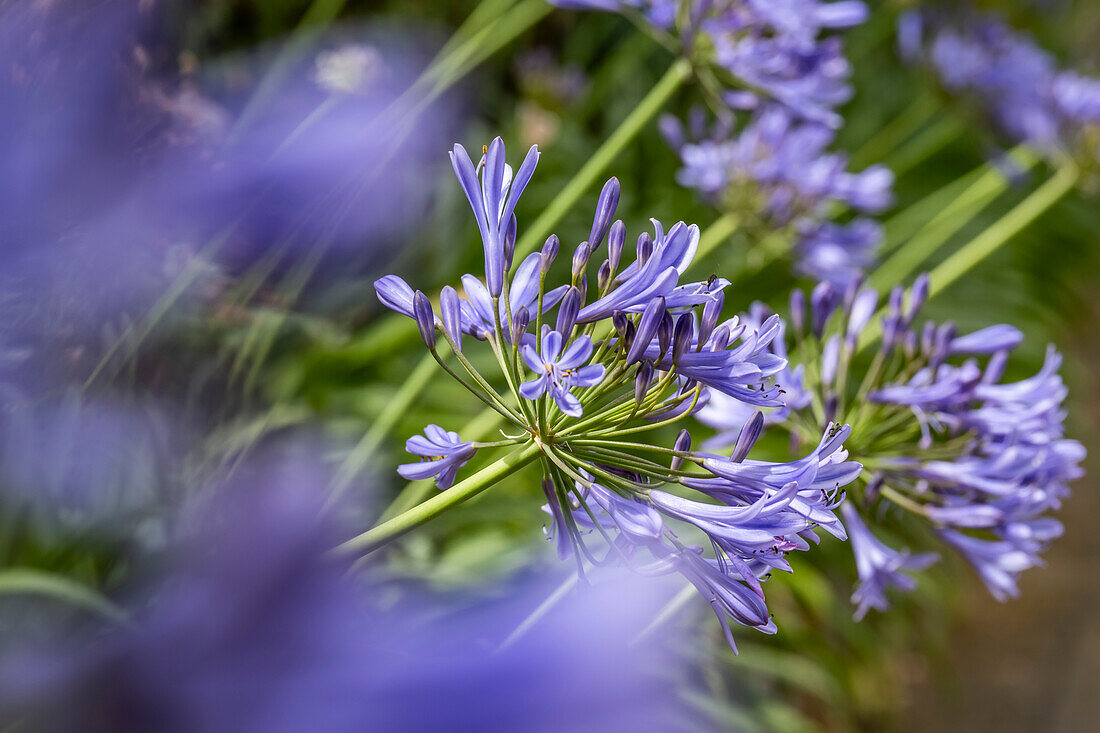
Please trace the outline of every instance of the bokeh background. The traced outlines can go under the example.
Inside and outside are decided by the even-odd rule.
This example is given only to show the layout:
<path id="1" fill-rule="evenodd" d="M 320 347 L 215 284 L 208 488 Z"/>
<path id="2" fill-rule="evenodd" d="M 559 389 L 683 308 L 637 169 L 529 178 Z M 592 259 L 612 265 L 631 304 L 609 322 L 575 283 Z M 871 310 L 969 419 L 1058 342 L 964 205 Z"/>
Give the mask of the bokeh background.
<path id="1" fill-rule="evenodd" d="M 480 410 L 457 386 L 440 378 L 396 415 L 386 409 L 423 354 L 416 340 L 375 328 L 384 315 L 370 284 L 383 273 L 400 273 L 431 293 L 481 264 L 480 243 L 445 154 L 455 140 L 473 150 L 500 134 L 515 150 L 537 143 L 543 158 L 516 216 L 530 223 L 663 75 L 669 52 L 618 15 L 534 8 L 527 30 L 446 84 L 409 123 L 384 115 L 484 0 L 213 0 L 80 3 L 59 1 L 0 4 L 0 380 L 2 404 L 0 563 L 8 570 L 40 572 L 94 592 L 82 604 L 127 600 L 159 563 L 175 526 L 228 476 L 291 446 L 344 494 L 339 537 L 363 530 L 404 486 L 392 467 L 403 460 L 403 440 L 427 424 L 464 425 Z M 1088 730 L 1100 714 L 1100 620 L 1097 474 L 1100 234 L 1094 186 L 1088 180 L 929 304 L 928 313 L 972 329 L 991 322 L 1012 322 L 1027 334 L 1020 373 L 1036 369 L 1051 341 L 1065 353 L 1070 434 L 1090 448 L 1087 471 L 1061 515 L 1067 531 L 1046 556 L 1048 566 L 1023 575 L 1020 600 L 997 604 L 961 562 L 945 562 L 889 613 L 853 623 L 848 598 L 855 575 L 843 545 L 831 541 L 795 560 L 796 574 L 771 581 L 768 601 L 781 625 L 778 637 L 742 636 L 737 658 L 723 646 L 705 607 L 689 607 L 671 623 L 678 688 L 710 724 L 743 730 Z M 912 3 L 871 1 L 871 20 L 845 34 L 855 90 L 835 147 L 850 152 L 855 168 L 883 162 L 897 173 L 895 206 L 884 214 L 888 248 L 904 246 L 910 223 L 892 217 L 1010 147 L 972 111 L 942 92 L 930 74 L 899 59 L 895 21 Z M 387 594 L 397 580 L 434 593 L 505 597 L 518 579 L 553 577 L 559 570 L 542 536 L 537 484 L 501 486 L 394 546 L 376 571 Z M 719 212 L 675 181 L 680 161 L 651 120 L 606 169 L 623 184 L 618 214 L 635 233 L 651 218 L 709 224 Z M 1100 73 L 1100 6 L 1087 1 L 1000 0 L 974 4 L 1029 32 L 1064 64 L 1085 73 Z M 726 297 L 737 309 L 759 299 L 780 304 L 799 280 L 787 258 L 761 262 L 752 236 L 736 232 L 710 256 L 714 272 L 742 272 Z M 5 650 L 82 625 L 81 612 L 33 593 L 0 594 Z M 1021 201 L 1053 169 L 1041 162 L 1026 172 L 1005 171 L 1013 182 L 922 265 L 932 267 Z M 598 181 L 554 230 L 569 245 L 586 237 Z M 700 91 L 689 82 L 664 108 L 682 118 L 700 105 Z"/>

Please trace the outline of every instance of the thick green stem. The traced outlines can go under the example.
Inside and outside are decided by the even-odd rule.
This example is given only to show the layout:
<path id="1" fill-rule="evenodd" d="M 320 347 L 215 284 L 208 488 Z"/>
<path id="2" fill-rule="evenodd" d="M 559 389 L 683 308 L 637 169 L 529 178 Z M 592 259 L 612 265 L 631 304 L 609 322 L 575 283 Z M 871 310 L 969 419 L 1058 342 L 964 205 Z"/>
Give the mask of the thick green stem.
<path id="1" fill-rule="evenodd" d="M 380 524 L 368 531 L 349 540 L 338 547 L 335 552 L 342 555 L 364 555 L 422 525 L 442 513 L 472 498 L 533 461 L 540 453 L 539 447 L 532 442 L 520 449 L 502 458 L 424 502 Z"/>

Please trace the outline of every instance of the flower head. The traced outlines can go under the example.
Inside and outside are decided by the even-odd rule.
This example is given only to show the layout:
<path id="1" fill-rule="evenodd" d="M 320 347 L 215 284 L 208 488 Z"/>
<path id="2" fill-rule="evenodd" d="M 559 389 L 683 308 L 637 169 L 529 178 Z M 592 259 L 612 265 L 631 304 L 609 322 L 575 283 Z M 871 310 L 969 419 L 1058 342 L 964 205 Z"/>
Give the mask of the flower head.
<path id="1" fill-rule="evenodd" d="M 860 617 L 870 608 L 886 608 L 885 587 L 913 588 L 912 580 L 898 570 L 919 570 L 932 561 L 927 554 L 907 555 L 880 542 L 866 525 L 866 517 L 882 516 L 882 507 L 898 507 L 911 522 L 928 527 L 975 566 L 992 593 L 1000 600 L 1014 594 L 1016 576 L 1025 568 L 1040 564 L 1039 555 L 1062 529 L 1049 515 L 1069 493 L 1068 483 L 1081 475 L 1082 445 L 1064 437 L 1062 404 L 1067 392 L 1058 373 L 1060 358 L 1052 348 L 1037 375 L 1017 382 L 1002 382 L 1009 355 L 1024 339 L 1021 331 L 1005 323 L 960 336 L 952 323 L 916 325 L 918 313 L 930 291 L 928 276 L 920 276 L 907 296 L 899 286 L 888 295 L 880 322 L 873 322 L 879 294 L 855 281 L 842 292 L 824 282 L 810 295 L 808 312 L 804 295 L 792 298 L 793 357 L 821 366 L 813 381 L 806 383 L 808 399 L 782 423 L 798 441 L 813 439 L 816 425 L 839 420 L 853 425 L 849 449 L 868 470 L 860 480 L 855 505 L 843 510 L 861 581 L 853 598 Z M 729 437 L 733 427 L 703 414 Z"/>
<path id="2" fill-rule="evenodd" d="M 445 370 L 511 425 L 494 444 L 465 442 L 434 424 L 408 442 L 408 450 L 429 460 L 398 467 L 405 478 L 436 477 L 441 488 L 451 486 L 459 469 L 481 448 L 509 446 L 539 461 L 559 557 L 575 559 L 582 574 L 586 563 L 603 564 L 616 557 L 643 573 L 679 572 L 709 598 L 732 643 L 727 618 L 773 633 L 760 584 L 772 567 L 789 570 L 785 553 L 809 548 L 818 527 L 843 539 L 845 533 L 833 510 L 860 468 L 842 449 L 848 429 L 830 425 L 813 453 L 788 464 L 746 459 L 764 418 L 754 421 L 731 458 L 692 450 L 689 431 L 682 430 L 671 448 L 644 443 L 643 432 L 679 422 L 706 405 L 713 394 L 740 404 L 782 409 L 784 390 L 775 380 L 788 372 L 783 349 L 773 346 L 784 330 L 778 315 L 720 320 L 727 281 L 717 276 L 698 282 L 683 282 L 699 246 L 699 227 L 680 222 L 667 229 L 653 220 L 653 233 L 639 234 L 633 262 L 622 262 L 627 226 L 614 218 L 620 191 L 616 179 L 607 181 L 598 199 L 589 238 L 574 248 L 567 281 L 553 289 L 548 280 L 561 243 L 552 235 L 539 253 L 530 253 L 512 273 L 515 226 L 493 235 L 506 218 L 489 216 L 503 199 L 508 175 L 491 172 L 504 161 L 499 139 L 487 148 L 481 189 L 473 187 L 474 171 L 457 152 L 452 158 L 483 235 L 487 277 L 463 276 L 463 296 L 449 286 L 440 294 L 438 318 L 428 297 L 391 274 L 374 284 L 382 303 L 416 321 L 425 345 Z M 463 335 L 472 335 L 491 351 L 501 371 L 498 377 L 483 373 L 467 355 Z M 680 541 L 669 524 L 676 523 L 707 534 L 714 557 Z M 593 281 L 589 279 L 590 262 L 606 239 L 607 252 Z M 437 332 L 451 345 L 454 369 L 438 350 Z M 507 195 L 507 212 L 525 181 L 518 174 Z M 698 498 L 687 498 L 662 489 L 667 486 L 695 491 Z M 606 544 L 604 554 L 591 545 L 595 534 Z"/>

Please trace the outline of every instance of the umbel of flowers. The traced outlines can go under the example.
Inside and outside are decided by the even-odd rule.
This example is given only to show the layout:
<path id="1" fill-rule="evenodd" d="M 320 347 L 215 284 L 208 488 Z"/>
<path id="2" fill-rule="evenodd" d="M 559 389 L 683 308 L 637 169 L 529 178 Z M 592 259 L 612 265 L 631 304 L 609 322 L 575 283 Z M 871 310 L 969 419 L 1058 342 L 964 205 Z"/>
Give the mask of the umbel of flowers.
<path id="1" fill-rule="evenodd" d="M 614 217 L 620 190 L 611 178 L 600 193 L 589 237 L 572 251 L 568 280 L 553 288 L 547 280 L 561 243 L 552 235 L 541 250 L 514 263 L 517 223 L 513 208 L 537 166 L 538 152 L 533 146 L 515 173 L 505 162 L 505 145 L 497 137 L 475 165 L 460 144 L 450 153 L 454 170 L 472 208 L 485 249 L 485 278 L 464 275 L 461 294 L 449 286 L 441 292 L 438 308 L 394 274 L 376 281 L 381 302 L 416 321 L 425 344 L 446 371 L 508 422 L 504 441 L 474 443 L 434 425 L 408 441 L 407 450 L 423 459 L 398 467 L 405 478 L 435 477 L 440 489 L 463 491 L 489 468 L 454 485 L 458 472 L 481 448 L 504 447 L 538 462 L 559 556 L 576 560 L 577 568 L 623 561 L 645 574 L 679 573 L 692 583 L 713 607 L 732 646 L 729 619 L 768 633 L 775 631 L 760 583 L 774 569 L 789 570 L 787 552 L 808 549 L 818 528 L 844 539 L 845 531 L 834 511 L 860 470 L 842 447 L 850 429 L 837 423 L 823 426 L 806 456 L 791 463 L 771 463 L 747 458 L 764 422 L 761 415 L 749 421 L 740 432 L 732 455 L 693 451 L 688 430 L 681 430 L 671 446 L 646 443 L 646 434 L 682 422 L 717 396 L 750 409 L 782 407 L 784 389 L 776 380 L 788 365 L 772 346 L 783 330 L 778 316 L 756 323 L 740 318 L 721 320 L 725 279 L 681 283 L 698 246 L 699 230 L 680 221 L 666 231 L 660 223 L 637 237 L 632 261 L 626 261 L 626 226 Z M 470 348 L 491 350 L 500 374 L 483 374 L 466 355 Z M 445 341 L 454 357 L 450 364 L 439 346 Z"/>
<path id="2" fill-rule="evenodd" d="M 813 440 L 819 426 L 849 421 L 855 432 L 849 448 L 866 469 L 858 484 L 860 488 L 842 508 L 858 570 L 859 584 L 853 598 L 859 618 L 870 608 L 887 609 L 886 588 L 912 589 L 914 581 L 901 571 L 922 569 L 936 560 L 935 554 L 912 555 L 889 546 L 873 533 L 879 522 L 896 519 L 961 554 L 977 571 L 992 594 L 1001 601 L 1017 594 L 1017 578 L 1024 569 L 1042 564 L 1040 553 L 1063 531 L 1060 523 L 1049 515 L 1069 493 L 1068 482 L 1080 476 L 1084 446 L 1063 436 L 1065 387 L 1058 373 L 1061 358 L 1051 347 L 1038 374 L 1018 382 L 1002 381 L 1010 355 L 1024 337 L 1017 328 L 1001 324 L 960 336 L 952 323 L 918 322 L 919 312 L 930 291 L 928 276 L 920 276 L 906 296 L 900 285 L 889 293 L 880 321 L 873 318 L 879 305 L 879 293 L 854 281 L 844 292 L 825 282 L 813 289 L 808 304 L 801 290 L 791 297 L 790 339 L 776 339 L 768 347 L 778 356 L 790 348 L 795 359 L 812 366 L 805 374 L 778 375 L 789 391 L 787 407 L 768 416 L 769 422 L 789 430 L 796 441 Z M 744 409 L 721 399 L 711 401 L 699 418 L 721 430 L 715 442 L 728 443 L 749 417 Z M 755 307 L 749 321 L 765 316 L 762 305 Z"/>
<path id="3" fill-rule="evenodd" d="M 846 155 L 828 151 L 836 132 L 823 124 L 801 120 L 781 105 L 769 104 L 757 111 L 740 130 L 734 130 L 731 121 L 720 119 L 708 129 L 703 118 L 693 114 L 686 131 L 674 117 L 667 116 L 660 121 L 665 138 L 678 151 L 684 165 L 676 176 L 682 185 L 697 190 L 704 198 L 736 217 L 739 225 L 761 238 L 779 234 L 796 242 L 797 268 L 804 274 L 842 286 L 871 265 L 882 236 L 879 223 L 862 216 L 840 225 L 829 220 L 839 210 L 846 209 L 862 213 L 878 213 L 892 204 L 893 172 L 877 164 L 857 173 L 849 171 Z"/>

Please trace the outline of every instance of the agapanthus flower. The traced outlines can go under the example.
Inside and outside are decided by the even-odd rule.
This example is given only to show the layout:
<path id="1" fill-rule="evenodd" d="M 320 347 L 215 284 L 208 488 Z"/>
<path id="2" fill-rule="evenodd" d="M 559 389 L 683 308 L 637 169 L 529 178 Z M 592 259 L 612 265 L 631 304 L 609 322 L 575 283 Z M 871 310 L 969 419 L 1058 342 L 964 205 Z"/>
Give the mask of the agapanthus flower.
<path id="1" fill-rule="evenodd" d="M 1060 148 L 1073 152 L 1090 137 L 1081 133 L 1100 122 L 1100 80 L 1082 76 L 1073 70 L 1060 70 L 1053 55 L 1042 49 L 1030 35 L 1012 28 L 994 14 L 976 15 L 972 13 L 953 15 L 914 10 L 901 19 L 905 31 L 902 52 L 908 59 L 922 61 L 933 70 L 947 91 L 971 99 L 999 130 L 1014 142 L 1027 142 L 1047 151 Z M 1096 149 L 1086 150 L 1090 157 L 1096 156 Z"/>
<path id="2" fill-rule="evenodd" d="M 800 121 L 784 108 L 772 105 L 761 109 L 737 132 L 724 123 L 715 124 L 710 131 L 696 129 L 691 141 L 673 117 L 661 121 L 667 139 L 679 151 L 683 164 L 677 179 L 688 187 L 696 188 L 709 201 L 736 215 L 743 226 L 772 234 L 778 229 L 788 228 L 787 236 L 797 242 L 798 269 L 809 276 L 843 285 L 871 263 L 882 235 L 877 223 L 860 218 L 842 225 L 828 221 L 839 206 L 863 213 L 876 213 L 888 207 L 892 200 L 893 173 L 879 164 L 857 173 L 849 172 L 846 155 L 827 151 L 835 136 L 833 131 L 824 125 Z"/>
<path id="3" fill-rule="evenodd" d="M 506 189 L 507 174 L 482 173 L 482 190 L 471 185 L 474 168 L 463 163 L 455 168 L 470 196 L 486 252 L 486 276 L 502 283 L 496 291 L 475 274 L 462 277 L 463 296 L 449 286 L 440 294 L 438 318 L 428 297 L 392 274 L 375 283 L 382 303 L 416 321 L 425 345 L 444 369 L 504 419 L 503 441 L 473 443 L 434 425 L 408 442 L 409 451 L 430 460 L 400 466 L 401 475 L 414 478 L 437 476 L 441 489 L 453 485 L 458 469 L 480 449 L 504 447 L 541 465 L 544 491 L 560 558 L 574 557 L 580 574 L 587 563 L 603 564 L 616 557 L 647 573 L 680 572 L 709 598 L 733 644 L 726 617 L 771 633 L 775 628 L 764 604 L 761 581 L 772 568 L 788 569 L 786 552 L 809 549 L 817 526 L 843 539 L 845 531 L 832 511 L 861 468 L 842 450 L 848 429 L 830 425 L 816 450 L 791 464 L 746 460 L 760 425 L 744 431 L 733 456 L 693 451 L 689 432 L 682 430 L 671 448 L 647 444 L 641 433 L 683 421 L 717 395 L 740 404 L 782 409 L 787 361 L 772 345 L 784 330 L 777 315 L 721 321 L 725 280 L 715 275 L 703 282 L 682 282 L 698 248 L 699 228 L 682 222 L 638 235 L 634 262 L 623 263 L 626 226 L 613 218 L 619 197 L 619 183 L 611 178 L 600 193 L 589 237 L 574 249 L 567 282 L 551 290 L 552 266 L 561 245 L 555 235 L 511 273 L 517 223 L 513 214 L 507 230 L 486 234 L 482 222 L 505 226 L 485 213 L 507 197 L 501 191 L 493 200 L 485 192 Z M 483 373 L 465 353 L 464 333 L 483 340 L 501 368 L 499 377 Z M 680 541 L 666 521 L 709 536 L 713 558 Z M 500 139 L 487 147 L 485 166 L 507 171 Z M 481 471 L 440 499 L 478 488 Z M 606 242 L 606 255 L 590 282 L 590 259 Z M 436 345 L 440 334 L 451 348 L 453 367 Z M 685 487 L 698 495 L 692 500 L 662 487 Z M 521 187 L 517 179 L 507 196 L 509 213 Z M 604 553 L 591 546 L 596 535 L 607 543 Z M 492 481 L 499 477 L 504 458 L 491 468 Z"/>
<path id="4" fill-rule="evenodd" d="M 903 591 L 913 591 L 917 582 L 903 571 L 921 571 L 937 561 L 938 556 L 933 553 L 923 553 L 912 555 L 907 551 L 894 549 L 882 542 L 871 532 L 858 512 L 850 505 L 843 505 L 841 511 L 849 533 L 849 538 L 856 564 L 859 581 L 851 600 L 856 605 L 855 618 L 860 621 L 871 607 L 883 612 L 890 608 L 885 591 L 892 586 Z"/>
<path id="5" fill-rule="evenodd" d="M 528 367 L 536 374 L 542 374 L 520 386 L 519 394 L 527 400 L 536 400 L 548 391 L 564 414 L 576 417 L 581 415 L 581 405 L 570 390 L 575 387 L 592 387 L 599 383 L 605 375 L 605 367 L 599 363 L 583 366 L 591 357 L 593 348 L 590 338 L 583 336 L 575 340 L 569 348 L 562 354 L 563 337 L 561 333 L 551 330 L 549 326 L 544 326 L 540 350 L 536 351 L 529 342 L 520 347 L 521 354 Z"/>
<path id="6" fill-rule="evenodd" d="M 1052 347 L 1037 375 L 1014 383 L 1002 381 L 1010 353 L 1024 340 L 1021 331 L 1005 323 L 960 336 L 952 323 L 916 325 L 919 311 L 929 293 L 928 276 L 919 276 L 907 299 L 901 286 L 890 292 L 878 323 L 873 317 L 879 305 L 879 294 L 855 281 L 844 291 L 822 282 L 807 299 L 799 291 L 792 298 L 792 357 L 818 366 L 805 386 L 809 398 L 781 424 L 797 440 L 811 440 L 821 425 L 840 420 L 852 424 L 851 454 L 868 469 L 858 482 L 862 488 L 844 510 L 861 581 L 853 599 L 860 617 L 869 608 L 886 608 L 885 586 L 911 589 L 913 582 L 897 570 L 918 570 L 930 561 L 924 553 L 910 556 L 883 543 L 873 532 L 877 521 L 900 514 L 916 528 L 927 527 L 973 564 L 995 598 L 1002 599 L 1016 594 L 1016 577 L 1026 568 L 1041 564 L 1040 554 L 1061 532 L 1061 524 L 1049 515 L 1069 494 L 1068 482 L 1080 476 L 1084 447 L 1063 435 L 1065 387 L 1059 375 L 1060 357 Z M 700 416 L 729 436 L 733 427 L 705 410 Z"/>
<path id="7" fill-rule="evenodd" d="M 411 437 L 406 441 L 406 449 L 409 453 L 423 457 L 424 461 L 400 465 L 397 470 L 404 478 L 412 480 L 425 479 L 434 477 L 438 487 L 442 489 L 449 488 L 453 483 L 458 470 L 467 463 L 476 452 L 476 448 L 470 443 L 462 441 L 458 434 L 452 431 L 446 431 L 436 425 L 427 425 L 423 434 Z"/>
<path id="8" fill-rule="evenodd" d="M 703 69 L 710 79 L 731 79 L 728 87 L 720 91 L 721 100 L 734 109 L 755 108 L 768 99 L 783 105 L 800 117 L 835 127 L 841 123 L 835 108 L 849 99 L 851 67 L 843 55 L 840 39 L 822 34 L 862 24 L 869 15 L 865 3 L 852 0 L 825 3 L 820 0 L 737 0 L 721 3 L 692 0 L 552 0 L 558 7 L 623 13 L 653 27 L 654 31 L 668 37 L 669 45 L 678 44 L 695 65 Z"/>

